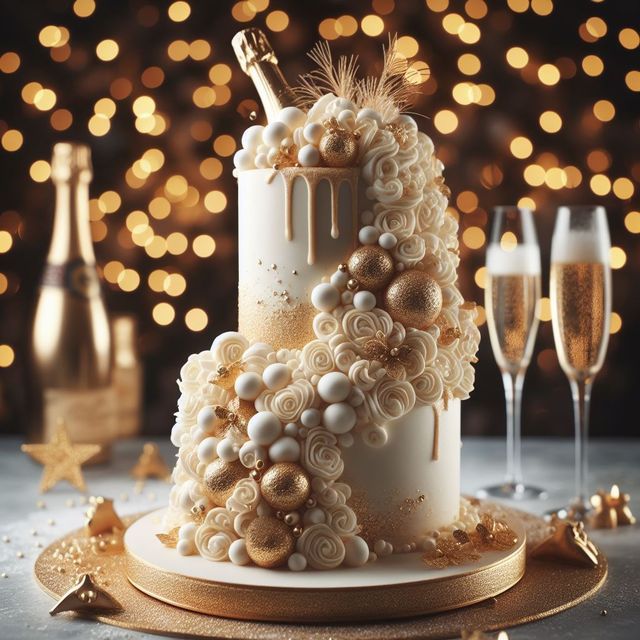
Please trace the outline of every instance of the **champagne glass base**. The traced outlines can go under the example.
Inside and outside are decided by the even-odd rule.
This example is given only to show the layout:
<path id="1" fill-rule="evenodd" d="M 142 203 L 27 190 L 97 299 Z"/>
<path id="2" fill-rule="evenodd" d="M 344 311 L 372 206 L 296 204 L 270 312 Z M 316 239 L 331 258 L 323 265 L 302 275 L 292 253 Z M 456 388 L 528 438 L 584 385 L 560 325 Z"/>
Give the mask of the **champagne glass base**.
<path id="1" fill-rule="evenodd" d="M 514 500 L 546 499 L 548 495 L 547 491 L 541 488 L 521 483 L 508 482 L 483 488 L 476 491 L 477 498 L 485 498 L 489 497 Z"/>
<path id="2" fill-rule="evenodd" d="M 580 522 L 588 522 L 595 510 L 590 502 L 582 502 L 577 500 L 563 507 L 562 507 L 549 510 L 545 512 L 545 517 L 549 518 L 556 516 L 561 519 L 563 519 Z"/>

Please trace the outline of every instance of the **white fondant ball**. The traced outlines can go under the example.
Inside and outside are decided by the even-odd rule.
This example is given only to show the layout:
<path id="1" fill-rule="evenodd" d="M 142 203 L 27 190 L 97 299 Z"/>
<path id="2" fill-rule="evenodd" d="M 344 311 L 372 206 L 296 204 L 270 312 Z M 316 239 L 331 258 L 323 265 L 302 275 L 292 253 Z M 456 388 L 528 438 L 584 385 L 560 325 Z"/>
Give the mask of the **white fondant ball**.
<path id="1" fill-rule="evenodd" d="M 378 240 L 379 245 L 384 249 L 389 250 L 395 247 L 397 243 L 397 239 L 395 235 L 389 232 L 386 232 L 381 234 Z"/>
<path id="2" fill-rule="evenodd" d="M 272 166 L 276 161 L 279 150 L 276 148 L 270 148 L 268 152 L 267 153 L 267 160 L 268 166 Z"/>
<path id="3" fill-rule="evenodd" d="M 266 153 L 258 153 L 255 157 L 255 164 L 256 168 L 264 169 L 269 167 L 269 165 Z"/>
<path id="4" fill-rule="evenodd" d="M 214 408 L 213 406 L 206 406 L 201 409 L 198 413 L 196 418 L 197 424 L 205 433 L 212 428 L 217 419 Z"/>
<path id="5" fill-rule="evenodd" d="M 298 108 L 293 106 L 289 106 L 282 109 L 275 119 L 283 123 L 292 131 L 298 127 L 302 126 L 306 120 L 306 116 L 305 112 Z"/>
<path id="6" fill-rule="evenodd" d="M 356 121 L 356 114 L 350 109 L 345 109 L 339 113 L 337 117 L 338 123 L 344 128 L 351 130 L 355 129 Z"/>
<path id="7" fill-rule="evenodd" d="M 386 548 L 388 543 L 384 540 L 382 539 L 378 539 L 374 544 L 374 551 L 378 556 L 382 557 L 389 554 L 386 553 Z"/>
<path id="8" fill-rule="evenodd" d="M 321 311 L 330 312 L 339 304 L 340 298 L 340 291 L 332 285 L 328 283 L 322 283 L 315 286 L 311 294 L 311 300 L 314 307 Z"/>
<path id="9" fill-rule="evenodd" d="M 247 429 L 247 433 L 250 439 L 261 445 L 270 445 L 281 435 L 282 427 L 280 420 L 274 413 L 267 411 L 262 411 L 251 417 L 248 423 Z"/>
<path id="10" fill-rule="evenodd" d="M 345 538 L 344 541 L 345 550 L 344 565 L 351 567 L 357 567 L 365 565 L 369 558 L 369 548 L 365 540 L 357 535 L 353 537 Z"/>
<path id="11" fill-rule="evenodd" d="M 338 270 L 333 273 L 330 279 L 331 284 L 336 287 L 343 290 L 346 286 L 350 276 L 347 271 Z"/>
<path id="12" fill-rule="evenodd" d="M 287 136 L 289 137 L 284 138 L 281 143 L 281 147 L 285 148 L 289 148 L 290 147 L 294 144 L 294 140 L 291 136 Z"/>
<path id="13" fill-rule="evenodd" d="M 244 539 L 236 539 L 230 545 L 228 551 L 229 558 L 232 563 L 236 565 L 246 565 L 249 561 L 249 556 L 246 547 L 246 543 Z"/>
<path id="14" fill-rule="evenodd" d="M 255 168 L 254 155 L 249 151 L 245 149 L 239 149 L 234 155 L 233 161 L 235 168 L 241 171 L 248 170 Z"/>
<path id="15" fill-rule="evenodd" d="M 338 402 L 340 403 L 330 404 L 325 410 L 323 416 L 323 423 L 328 430 L 335 434 L 341 434 L 346 433 L 352 429 L 356 424 L 357 418 L 355 410 L 352 406 L 345 402 Z"/>
<path id="16" fill-rule="evenodd" d="M 324 126 L 320 123 L 310 123 L 304 127 L 303 134 L 304 137 L 307 142 L 314 145 L 318 145 L 325 131 Z"/>
<path id="17" fill-rule="evenodd" d="M 187 556 L 195 554 L 196 550 L 195 544 L 193 540 L 182 539 L 177 542 L 176 549 L 179 555 L 183 556 Z"/>
<path id="18" fill-rule="evenodd" d="M 269 457 L 273 463 L 282 462 L 297 462 L 300 457 L 300 446 L 297 440 L 292 437 L 286 436 L 275 441 L 269 448 Z"/>
<path id="19" fill-rule="evenodd" d="M 220 439 L 213 437 L 207 437 L 198 445 L 197 454 L 199 460 L 204 463 L 212 462 L 217 456 L 217 447 Z"/>
<path id="20" fill-rule="evenodd" d="M 326 520 L 326 515 L 323 509 L 316 507 L 306 510 L 303 516 L 303 521 L 305 525 L 308 525 L 324 523 Z"/>
<path id="21" fill-rule="evenodd" d="M 350 393 L 352 388 L 352 384 L 349 379 L 344 373 L 338 372 L 331 372 L 322 376 L 317 386 L 318 393 L 325 402 L 332 403 L 338 403 L 346 400 Z"/>
<path id="22" fill-rule="evenodd" d="M 246 129 L 241 138 L 242 146 L 246 149 L 254 151 L 262 144 L 262 139 L 264 127 L 261 125 L 254 125 Z"/>
<path id="23" fill-rule="evenodd" d="M 266 125 L 262 133 L 262 138 L 265 144 L 271 147 L 279 147 L 283 139 L 290 135 L 291 132 L 285 123 L 279 121 L 275 121 Z"/>
<path id="24" fill-rule="evenodd" d="M 257 460 L 266 460 L 267 452 L 264 447 L 252 441 L 247 441 L 240 447 L 239 454 L 239 459 L 244 466 L 248 468 L 253 468 Z"/>
<path id="25" fill-rule="evenodd" d="M 172 444 L 176 447 L 179 447 L 181 444 L 181 439 L 184 434 L 184 431 L 181 425 L 175 423 L 173 427 L 172 427 L 170 439 Z"/>
<path id="26" fill-rule="evenodd" d="M 284 428 L 284 433 L 286 436 L 295 437 L 298 435 L 298 426 L 294 423 L 288 423 Z"/>
<path id="27" fill-rule="evenodd" d="M 320 411 L 317 409 L 310 408 L 303 411 L 301 415 L 301 422 L 305 427 L 312 428 L 319 425 L 322 417 Z"/>
<path id="28" fill-rule="evenodd" d="M 252 401 L 256 399 L 260 393 L 263 385 L 261 376 L 254 372 L 245 372 L 240 374 L 236 380 L 234 386 L 235 391 L 239 398 L 243 400 Z"/>
<path id="29" fill-rule="evenodd" d="M 356 387 L 352 391 L 348 399 L 349 404 L 354 407 L 357 407 L 362 405 L 364 401 L 364 394 L 362 390 Z"/>
<path id="30" fill-rule="evenodd" d="M 232 462 L 238 459 L 239 455 L 239 451 L 237 447 L 233 441 L 229 438 L 225 438 L 220 440 L 217 446 L 216 450 L 219 458 L 226 462 Z"/>
<path id="31" fill-rule="evenodd" d="M 182 525 L 178 531 L 178 539 L 193 540 L 195 536 L 198 526 L 194 523 L 190 522 Z"/>
<path id="32" fill-rule="evenodd" d="M 320 161 L 320 156 L 319 151 L 314 145 L 308 144 L 302 147 L 298 152 L 297 158 L 299 163 L 304 167 L 309 167 L 318 166 Z"/>
<path id="33" fill-rule="evenodd" d="M 353 301 L 353 294 L 352 292 L 347 290 L 347 291 L 342 292 L 341 296 L 341 300 L 342 304 L 347 305 L 351 304 Z"/>
<path id="34" fill-rule="evenodd" d="M 353 303 L 356 309 L 362 311 L 370 311 L 375 308 L 376 304 L 376 297 L 372 292 L 368 291 L 359 291 L 354 294 Z"/>
<path id="35" fill-rule="evenodd" d="M 271 390 L 278 390 L 283 388 L 287 385 L 291 378 L 291 370 L 287 365 L 280 363 L 273 363 L 266 367 L 263 373 L 262 378 L 267 388 Z"/>
<path id="36" fill-rule="evenodd" d="M 306 557 L 302 554 L 298 552 L 294 552 L 288 559 L 288 568 L 292 571 L 302 571 L 306 568 L 307 564 Z"/>
<path id="37" fill-rule="evenodd" d="M 361 228 L 358 234 L 359 242 L 365 245 L 372 245 L 377 243 L 380 235 L 378 230 L 375 226 L 368 225 Z"/>

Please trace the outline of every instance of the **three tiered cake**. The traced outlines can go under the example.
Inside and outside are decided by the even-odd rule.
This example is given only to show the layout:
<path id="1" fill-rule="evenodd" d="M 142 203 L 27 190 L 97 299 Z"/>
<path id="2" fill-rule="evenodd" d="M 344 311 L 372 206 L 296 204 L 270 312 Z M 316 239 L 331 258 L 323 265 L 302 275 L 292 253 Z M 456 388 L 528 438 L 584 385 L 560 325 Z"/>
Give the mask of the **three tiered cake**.
<path id="1" fill-rule="evenodd" d="M 474 305 L 465 302 L 457 286 L 458 248 L 457 221 L 446 212 L 448 192 L 431 140 L 403 110 L 407 80 L 390 47 L 380 77 L 356 81 L 354 61 L 342 60 L 333 67 L 328 49 L 320 46 L 313 55 L 321 68 L 302 80 L 295 105 L 272 110 L 268 125 L 248 127 L 235 160 L 239 189 L 239 330 L 218 335 L 209 349 L 190 356 L 180 373 L 178 411 L 170 439 L 179 448 L 169 506 L 164 518 L 165 531 L 174 532 L 179 555 L 198 554 L 208 560 L 299 570 L 359 566 L 395 553 L 434 548 L 438 530 L 472 530 L 480 520 L 477 511 L 459 497 L 460 403 L 472 391 L 479 333 L 474 323 Z M 260 34 L 243 32 L 239 45 L 244 68 L 276 64 Z M 283 92 L 270 95 L 279 108 Z"/>

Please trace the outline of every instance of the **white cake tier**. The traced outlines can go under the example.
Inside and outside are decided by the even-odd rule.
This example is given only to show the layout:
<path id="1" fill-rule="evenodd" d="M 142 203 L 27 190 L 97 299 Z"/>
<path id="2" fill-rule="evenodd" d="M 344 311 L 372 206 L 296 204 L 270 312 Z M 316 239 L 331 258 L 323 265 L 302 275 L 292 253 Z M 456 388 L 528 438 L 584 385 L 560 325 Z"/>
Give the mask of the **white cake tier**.
<path id="1" fill-rule="evenodd" d="M 388 439 L 384 446 L 373 447 L 356 434 L 354 446 L 343 450 L 345 466 L 342 480 L 351 486 L 352 492 L 351 506 L 356 513 L 363 537 L 372 545 L 381 538 L 397 547 L 420 540 L 428 532 L 450 524 L 458 519 L 460 488 L 460 400 L 450 401 L 448 410 L 436 414 L 433 408 L 428 406 L 418 408 L 386 426 Z"/>
<path id="2" fill-rule="evenodd" d="M 276 172 L 271 169 L 243 171 L 238 174 L 239 194 L 239 331 L 249 339 L 263 341 L 275 347 L 300 348 L 313 339 L 312 321 L 316 311 L 310 303 L 311 290 L 326 276 L 331 275 L 353 250 L 357 239 L 357 169 L 308 168 L 286 168 Z"/>

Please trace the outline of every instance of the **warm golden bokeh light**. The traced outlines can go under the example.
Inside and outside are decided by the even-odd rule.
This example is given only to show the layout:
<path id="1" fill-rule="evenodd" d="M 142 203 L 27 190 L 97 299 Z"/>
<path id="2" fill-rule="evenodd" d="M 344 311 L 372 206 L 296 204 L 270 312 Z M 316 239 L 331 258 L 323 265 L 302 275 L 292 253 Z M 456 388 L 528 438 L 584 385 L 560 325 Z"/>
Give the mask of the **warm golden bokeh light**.
<path id="1" fill-rule="evenodd" d="M 10 345 L 6 344 L 0 344 L 0 367 L 5 368 L 10 367 L 13 363 L 15 359 L 15 354 L 14 350 Z"/>
<path id="2" fill-rule="evenodd" d="M 436 113 L 434 117 L 434 125 L 439 132 L 443 134 L 449 134 L 456 130 L 458 126 L 458 118 L 454 112 L 450 110 L 445 109 Z"/>
<path id="3" fill-rule="evenodd" d="M 541 128 L 548 133 L 557 133 L 562 127 L 562 119 L 559 114 L 554 111 L 545 111 L 540 115 L 539 122 Z"/>
<path id="4" fill-rule="evenodd" d="M 550 298 L 546 297 L 541 297 L 537 310 L 537 315 L 540 320 L 544 322 L 551 321 L 551 305 Z"/>
<path id="5" fill-rule="evenodd" d="M 213 237 L 203 234 L 193 239 L 192 248 L 195 255 L 201 258 L 207 258 L 214 254 L 216 247 L 216 243 Z"/>
<path id="6" fill-rule="evenodd" d="M 109 39 L 105 39 L 98 43 L 96 47 L 96 54 L 99 59 L 103 61 L 111 61 L 115 59 L 118 55 L 119 51 L 119 46 L 115 40 Z"/>
<path id="7" fill-rule="evenodd" d="M 200 308 L 192 308 L 185 314 L 185 324 L 191 331 L 198 332 L 206 328 L 208 321 L 208 317 L 205 311 Z"/>
<path id="8" fill-rule="evenodd" d="M 24 139 L 22 133 L 15 129 L 9 129 L 2 134 L 1 142 L 3 149 L 9 152 L 14 152 L 21 148 L 23 144 Z"/>
<path id="9" fill-rule="evenodd" d="M 11 74 L 18 70 L 21 61 L 19 55 L 14 52 L 10 51 L 3 53 L 0 57 L 0 72 L 7 74 Z"/>
<path id="10" fill-rule="evenodd" d="M 364 17 L 361 21 L 361 28 L 363 32 L 367 35 L 372 37 L 380 35 L 383 31 L 385 26 L 382 18 L 376 15 L 371 14 Z"/>
<path id="11" fill-rule="evenodd" d="M 522 136 L 518 136 L 511 140 L 510 146 L 510 150 L 513 156 L 520 159 L 528 158 L 532 154 L 533 150 L 533 146 L 531 142 L 527 137 Z"/>
<path id="12" fill-rule="evenodd" d="M 625 217 L 624 221 L 626 229 L 631 233 L 636 234 L 640 234 L 640 211 L 630 211 Z"/>
<path id="13" fill-rule="evenodd" d="M 478 249 L 482 247 L 485 243 L 485 234 L 483 230 L 479 227 L 475 226 L 471 226 L 464 230 L 462 234 L 462 240 L 465 245 L 466 246 L 471 249 Z"/>
<path id="14" fill-rule="evenodd" d="M 541 83 L 548 86 L 552 86 L 558 83 L 560 79 L 560 72 L 557 66 L 547 63 L 540 66 L 538 70 L 538 77 Z"/>
<path id="15" fill-rule="evenodd" d="M 616 312 L 612 312 L 610 322 L 610 333 L 615 334 L 619 332 L 622 328 L 622 317 Z"/>
<path id="16" fill-rule="evenodd" d="M 610 265 L 612 269 L 621 269 L 626 264 L 627 260 L 627 256 L 625 251 L 621 247 L 613 246 L 610 250 Z"/>
<path id="17" fill-rule="evenodd" d="M 11 235 L 8 231 L 4 230 L 0 230 L 0 254 L 6 253 L 10 250 L 13 245 L 13 239 Z"/>
<path id="18" fill-rule="evenodd" d="M 615 108 L 612 102 L 606 99 L 603 99 L 596 102 L 593 106 L 593 113 L 597 119 L 603 122 L 608 122 L 612 120 L 615 116 Z"/>
<path id="19" fill-rule="evenodd" d="M 182 22 L 188 19 L 191 13 L 191 8 L 188 2 L 181 0 L 177 0 L 179 1 L 174 2 L 168 7 L 167 12 L 170 19 L 175 22 Z"/>
<path id="20" fill-rule="evenodd" d="M 271 31 L 278 32 L 284 31 L 288 27 L 289 23 L 289 17 L 285 12 L 280 10 L 276 10 L 269 13 L 266 17 L 265 22 L 267 26 Z"/>
<path id="21" fill-rule="evenodd" d="M 153 307 L 152 314 L 153 319 L 158 325 L 165 326 L 171 324 L 175 318 L 175 310 L 173 306 L 166 302 L 160 302 Z"/>

